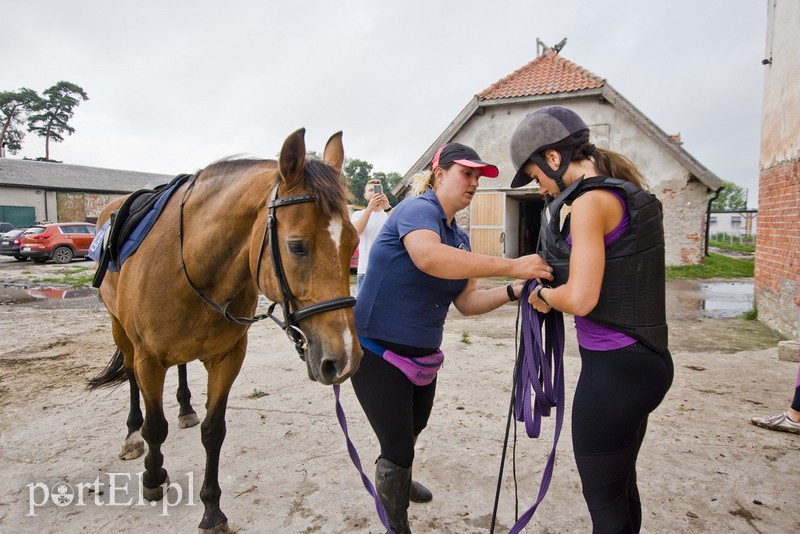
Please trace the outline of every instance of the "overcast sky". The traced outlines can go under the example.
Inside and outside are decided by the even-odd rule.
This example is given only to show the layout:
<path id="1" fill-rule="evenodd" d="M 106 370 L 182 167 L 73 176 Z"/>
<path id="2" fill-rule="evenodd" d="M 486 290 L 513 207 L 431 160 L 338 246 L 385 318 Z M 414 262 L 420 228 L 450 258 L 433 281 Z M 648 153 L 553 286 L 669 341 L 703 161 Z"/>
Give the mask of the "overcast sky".
<path id="1" fill-rule="evenodd" d="M 80 85 L 91 98 L 78 107 L 70 124 L 77 130 L 62 143 L 51 145 L 51 158 L 73 164 L 171 174 L 194 171 L 222 157 L 237 154 L 274 158 L 288 133 L 305 126 L 307 147 L 320 153 L 330 134 L 343 129 L 347 156 L 369 161 L 376 171 L 404 173 L 477 93 L 535 58 L 537 37 L 549 45 L 569 39 L 560 55 L 602 77 L 667 133 L 681 133 L 685 149 L 716 175 L 749 189 L 749 206 L 756 206 L 766 24 L 767 0 L 488 0 L 344 0 L 340 1 L 98 0 L 1 0 L 0 91 L 29 87 L 40 92 L 62 79 Z M 15 158 L 44 156 L 44 140 L 29 133 Z"/>

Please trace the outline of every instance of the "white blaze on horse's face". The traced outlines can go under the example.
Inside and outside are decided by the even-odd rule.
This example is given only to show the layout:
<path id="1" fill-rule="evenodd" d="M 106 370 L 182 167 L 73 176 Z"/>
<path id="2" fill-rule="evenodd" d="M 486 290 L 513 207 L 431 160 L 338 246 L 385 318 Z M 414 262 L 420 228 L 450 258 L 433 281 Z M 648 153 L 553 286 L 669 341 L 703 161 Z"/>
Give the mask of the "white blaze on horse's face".
<path id="1" fill-rule="evenodd" d="M 343 226 L 342 220 L 337 217 L 333 217 L 330 222 L 328 229 L 337 251 L 338 252 L 341 246 L 341 238 Z"/>
<path id="2" fill-rule="evenodd" d="M 330 234 L 337 252 L 336 256 L 338 258 L 342 244 L 341 242 L 343 227 L 343 221 L 337 217 L 333 217 L 329 223 L 328 230 Z M 346 354 L 352 355 L 353 345 L 352 341 L 354 336 L 349 327 L 343 332 L 343 340 Z M 341 376 L 349 372 L 350 366 L 349 355 L 348 357 L 348 362 L 343 372 L 339 375 Z"/>

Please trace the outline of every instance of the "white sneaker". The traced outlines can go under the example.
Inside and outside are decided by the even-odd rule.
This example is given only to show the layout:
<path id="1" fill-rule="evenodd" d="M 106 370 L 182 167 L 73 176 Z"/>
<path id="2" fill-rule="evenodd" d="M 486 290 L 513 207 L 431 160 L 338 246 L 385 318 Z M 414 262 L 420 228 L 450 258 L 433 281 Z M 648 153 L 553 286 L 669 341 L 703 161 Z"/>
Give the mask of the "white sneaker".
<path id="1" fill-rule="evenodd" d="M 782 413 L 777 415 L 762 417 L 755 417 L 751 419 L 752 424 L 767 429 L 800 434 L 800 423 L 795 423 L 788 417 L 786 413 Z"/>

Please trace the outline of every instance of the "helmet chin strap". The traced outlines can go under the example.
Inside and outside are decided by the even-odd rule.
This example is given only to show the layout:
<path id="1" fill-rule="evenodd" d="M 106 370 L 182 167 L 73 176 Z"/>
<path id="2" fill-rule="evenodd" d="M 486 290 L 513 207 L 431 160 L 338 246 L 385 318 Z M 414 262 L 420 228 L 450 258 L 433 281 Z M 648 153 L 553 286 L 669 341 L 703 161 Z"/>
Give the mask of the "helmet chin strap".
<path id="1" fill-rule="evenodd" d="M 566 172 L 572 157 L 574 147 L 565 148 L 557 149 L 561 156 L 561 161 L 559 167 L 554 170 L 546 162 L 542 154 L 538 152 L 531 155 L 530 160 L 534 163 L 550 178 L 554 181 L 562 193 L 567 187 L 562 178 Z"/>

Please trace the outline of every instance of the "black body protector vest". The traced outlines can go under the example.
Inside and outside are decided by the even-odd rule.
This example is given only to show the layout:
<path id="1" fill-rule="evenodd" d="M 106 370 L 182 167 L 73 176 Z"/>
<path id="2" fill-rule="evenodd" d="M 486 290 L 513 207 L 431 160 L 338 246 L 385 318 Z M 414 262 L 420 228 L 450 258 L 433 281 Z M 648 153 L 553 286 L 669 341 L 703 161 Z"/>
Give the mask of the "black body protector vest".
<path id="1" fill-rule="evenodd" d="M 605 267 L 598 304 L 585 318 L 613 328 L 635 338 L 650 349 L 660 353 L 668 353 L 668 335 L 665 306 L 665 267 L 662 205 L 655 196 L 624 180 L 607 177 L 595 177 L 588 180 L 580 179 L 573 183 L 543 210 L 539 243 L 539 253 L 554 270 L 552 286 L 556 287 L 567 282 L 571 249 L 565 241 L 569 233 L 569 216 L 562 228 L 560 214 L 563 205 L 569 205 L 582 194 L 593 189 L 609 189 L 618 192 L 625 199 L 631 220 L 629 226 L 619 238 L 605 248 Z"/>

